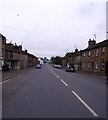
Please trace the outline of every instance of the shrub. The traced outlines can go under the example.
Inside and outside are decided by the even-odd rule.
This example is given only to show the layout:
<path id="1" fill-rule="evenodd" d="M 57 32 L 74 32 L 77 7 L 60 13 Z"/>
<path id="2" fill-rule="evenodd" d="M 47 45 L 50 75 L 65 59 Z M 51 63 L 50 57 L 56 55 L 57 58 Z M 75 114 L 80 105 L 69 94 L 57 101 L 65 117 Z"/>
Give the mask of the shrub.
<path id="1" fill-rule="evenodd" d="M 8 64 L 4 64 L 2 67 L 2 71 L 8 71 L 9 69 L 9 65 Z"/>

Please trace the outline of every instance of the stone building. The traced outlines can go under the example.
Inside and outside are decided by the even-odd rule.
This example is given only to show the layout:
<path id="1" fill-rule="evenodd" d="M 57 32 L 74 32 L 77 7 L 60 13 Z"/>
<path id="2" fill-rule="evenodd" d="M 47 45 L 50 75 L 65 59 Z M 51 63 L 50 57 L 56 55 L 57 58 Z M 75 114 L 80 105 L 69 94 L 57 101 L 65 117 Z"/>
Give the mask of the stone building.
<path id="1" fill-rule="evenodd" d="M 0 35 L 0 71 L 5 61 L 4 57 L 5 59 L 5 49 L 6 41 L 6 37 L 1 34 Z"/>
<path id="2" fill-rule="evenodd" d="M 73 55 L 73 63 L 76 70 L 81 70 L 81 56 L 82 52 L 80 51 L 77 50 L 79 49 L 75 49 L 75 51 Z"/>
<path id="3" fill-rule="evenodd" d="M 66 68 L 67 65 L 73 63 L 75 67 L 76 70 L 82 70 L 88 72 L 96 73 L 97 74 L 101 74 L 103 75 L 108 74 L 108 39 L 103 41 L 99 43 L 95 43 L 97 42 L 94 40 L 89 39 L 88 43 L 88 47 L 86 49 L 79 51 L 77 50 L 79 49 L 75 49 L 75 52 L 66 53 L 66 54 L 62 59 L 62 64 L 63 68 Z"/>
<path id="4" fill-rule="evenodd" d="M 69 65 L 67 64 L 74 64 L 74 66 L 76 70 L 80 70 L 81 68 L 81 51 L 78 51 L 78 49 L 75 49 L 75 52 L 71 52 L 66 54 L 65 57 L 62 58 L 62 67 L 65 68 Z"/>
<path id="5" fill-rule="evenodd" d="M 12 43 L 8 43 L 6 44 L 5 53 L 5 63 L 8 64 L 10 69 L 19 69 L 20 67 L 20 58 L 22 51 L 22 46 L 18 45 L 20 46 L 15 45 L 17 44 L 13 45 Z"/>
<path id="6" fill-rule="evenodd" d="M 108 70 L 108 40 L 105 40 L 101 42 L 96 44 L 96 41 L 94 40 L 89 39 L 88 43 L 88 47 L 86 49 L 82 50 L 82 58 L 81 65 L 81 69 L 85 71 L 96 73 L 105 75 L 106 73 L 107 68 Z"/>
<path id="7" fill-rule="evenodd" d="M 35 56 L 27 52 L 27 50 L 23 51 L 22 48 L 22 46 L 21 45 L 13 44 L 10 42 L 11 43 L 6 43 L 6 37 L 4 37 L 4 36 L 0 34 L 0 70 L 4 64 L 8 64 L 10 69 L 19 69 L 23 68 L 32 67 L 38 63 L 38 58 Z"/>
<path id="8" fill-rule="evenodd" d="M 67 64 L 71 64 L 73 61 L 73 52 L 70 52 L 66 53 L 66 54 L 62 59 L 62 68 L 65 68 L 69 65 Z"/>

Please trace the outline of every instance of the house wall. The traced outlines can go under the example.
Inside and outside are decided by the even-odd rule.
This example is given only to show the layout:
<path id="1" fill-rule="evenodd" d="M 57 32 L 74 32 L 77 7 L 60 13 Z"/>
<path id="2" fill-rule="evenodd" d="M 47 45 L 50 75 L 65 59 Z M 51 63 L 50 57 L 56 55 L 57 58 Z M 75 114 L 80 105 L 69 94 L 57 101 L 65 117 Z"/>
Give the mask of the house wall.
<path id="1" fill-rule="evenodd" d="M 92 72 L 101 74 L 105 74 L 105 71 L 106 61 L 108 61 L 107 58 L 108 60 L 108 54 L 107 56 L 108 52 L 107 54 L 108 50 L 108 46 L 104 47 L 100 47 L 93 49 L 92 49 L 88 51 L 84 51 L 82 54 L 82 60 L 81 64 L 82 62 L 81 67 L 82 70 Z"/>
<path id="2" fill-rule="evenodd" d="M 28 55 L 25 53 L 21 53 L 20 56 L 20 61 L 19 65 L 20 63 L 20 68 L 27 68 L 28 66 Z"/>
<path id="3" fill-rule="evenodd" d="M 6 39 L 1 33 L 0 36 L 0 70 L 1 70 L 4 63 L 5 63 L 5 58 L 4 60 L 5 56 L 5 51 Z"/>

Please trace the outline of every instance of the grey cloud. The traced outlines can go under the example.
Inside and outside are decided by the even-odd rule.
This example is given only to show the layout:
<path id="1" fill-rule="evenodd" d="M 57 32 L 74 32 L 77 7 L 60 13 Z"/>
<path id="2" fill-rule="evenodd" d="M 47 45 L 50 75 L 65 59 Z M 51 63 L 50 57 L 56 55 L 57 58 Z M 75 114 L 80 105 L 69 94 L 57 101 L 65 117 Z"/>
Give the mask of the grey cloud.
<path id="1" fill-rule="evenodd" d="M 103 21 L 105 20 L 105 16 L 104 5 L 97 2 L 92 2 L 92 6 L 89 2 L 72 2 L 72 0 L 57 0 L 53 1 L 45 0 L 47 1 L 23 2 L 5 2 L 2 4 L 3 20 L 3 29 L 0 31 L 3 32 L 7 37 L 8 38 L 14 40 L 14 42 L 19 43 L 23 42 L 23 46 L 31 52 L 36 55 L 40 56 L 45 55 L 49 56 L 56 55 L 62 55 L 66 52 L 67 48 L 70 51 L 74 51 L 75 47 L 73 46 L 75 45 L 80 49 L 87 47 L 87 42 L 89 37 L 93 38 L 94 36 L 92 35 L 97 34 L 97 42 L 104 39 L 105 37 L 104 33 L 105 29 L 105 25 Z M 16 15 L 19 14 L 19 16 Z"/>

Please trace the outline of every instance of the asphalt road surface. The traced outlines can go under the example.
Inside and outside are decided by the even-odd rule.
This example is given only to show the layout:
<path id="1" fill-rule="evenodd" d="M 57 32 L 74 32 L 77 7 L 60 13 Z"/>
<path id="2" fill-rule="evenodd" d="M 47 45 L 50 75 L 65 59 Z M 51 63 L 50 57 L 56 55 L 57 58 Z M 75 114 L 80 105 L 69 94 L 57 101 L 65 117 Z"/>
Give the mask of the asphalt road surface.
<path id="1" fill-rule="evenodd" d="M 25 73 L 19 74 L 18 76 L 8 80 L 2 84 L 3 101 L 2 102 L 3 118 L 105 118 L 106 116 L 106 89 L 105 78 L 100 77 L 93 75 L 82 73 L 72 73 L 66 72 L 64 71 L 66 70 L 53 68 L 52 66 L 47 64 L 43 64 L 41 69 L 36 69 L 34 68 L 29 71 Z"/>

